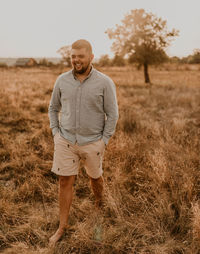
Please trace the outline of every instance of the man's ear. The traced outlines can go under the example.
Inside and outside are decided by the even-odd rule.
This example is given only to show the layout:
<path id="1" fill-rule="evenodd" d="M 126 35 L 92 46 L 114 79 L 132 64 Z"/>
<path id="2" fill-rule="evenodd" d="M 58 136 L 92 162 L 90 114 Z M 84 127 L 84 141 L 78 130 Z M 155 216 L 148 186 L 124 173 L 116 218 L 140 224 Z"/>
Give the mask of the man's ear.
<path id="1" fill-rule="evenodd" d="M 90 61 L 91 59 L 91 63 L 92 62 L 94 58 L 94 54 L 91 54 Z"/>

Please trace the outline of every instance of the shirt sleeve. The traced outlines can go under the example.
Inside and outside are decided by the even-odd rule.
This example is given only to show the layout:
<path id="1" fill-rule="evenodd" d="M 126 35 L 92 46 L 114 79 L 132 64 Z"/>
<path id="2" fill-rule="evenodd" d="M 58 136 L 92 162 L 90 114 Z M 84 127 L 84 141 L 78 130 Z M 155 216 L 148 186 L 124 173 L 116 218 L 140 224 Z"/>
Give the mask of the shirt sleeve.
<path id="1" fill-rule="evenodd" d="M 109 79 L 105 87 L 104 92 L 104 111 L 106 115 L 106 119 L 103 134 L 103 139 L 106 145 L 108 142 L 110 138 L 114 133 L 119 115 L 118 112 L 118 106 L 117 102 L 116 89 L 115 85 L 111 79 Z"/>
<path id="2" fill-rule="evenodd" d="M 59 78 L 58 78 L 55 83 L 51 98 L 49 106 L 48 113 L 50 123 L 50 127 L 52 130 L 52 134 L 55 135 L 59 130 L 59 117 L 58 117 L 61 107 L 61 98 L 59 86 Z"/>

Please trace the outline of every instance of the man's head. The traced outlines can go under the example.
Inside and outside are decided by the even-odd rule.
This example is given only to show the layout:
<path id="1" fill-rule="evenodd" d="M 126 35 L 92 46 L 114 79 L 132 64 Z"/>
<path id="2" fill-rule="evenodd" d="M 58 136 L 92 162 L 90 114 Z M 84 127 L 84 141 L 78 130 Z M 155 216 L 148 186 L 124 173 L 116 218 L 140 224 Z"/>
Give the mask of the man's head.
<path id="1" fill-rule="evenodd" d="M 92 59 L 93 61 L 94 56 L 92 52 L 92 47 L 90 43 L 86 40 L 82 39 L 76 41 L 72 44 L 71 55 L 71 61 L 75 74 L 83 74 L 89 70 L 91 65 Z"/>

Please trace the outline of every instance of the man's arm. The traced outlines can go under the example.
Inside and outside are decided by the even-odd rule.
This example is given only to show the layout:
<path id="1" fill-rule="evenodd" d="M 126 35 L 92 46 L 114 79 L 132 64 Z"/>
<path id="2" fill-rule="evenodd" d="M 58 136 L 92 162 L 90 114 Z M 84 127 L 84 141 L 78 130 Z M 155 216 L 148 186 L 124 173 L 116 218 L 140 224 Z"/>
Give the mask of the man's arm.
<path id="1" fill-rule="evenodd" d="M 52 130 L 53 137 L 59 130 L 59 120 L 58 115 L 60 111 L 61 107 L 61 100 L 59 85 L 59 79 L 57 79 L 55 83 L 51 98 L 49 107 L 48 112 L 50 123 L 50 127 Z"/>
<path id="2" fill-rule="evenodd" d="M 104 111 L 106 115 L 107 119 L 106 118 L 103 134 L 103 139 L 106 145 L 107 144 L 108 144 L 109 139 L 113 134 L 115 130 L 118 118 L 118 106 L 117 102 L 116 89 L 115 85 L 112 80 L 109 79 L 104 91 Z"/>

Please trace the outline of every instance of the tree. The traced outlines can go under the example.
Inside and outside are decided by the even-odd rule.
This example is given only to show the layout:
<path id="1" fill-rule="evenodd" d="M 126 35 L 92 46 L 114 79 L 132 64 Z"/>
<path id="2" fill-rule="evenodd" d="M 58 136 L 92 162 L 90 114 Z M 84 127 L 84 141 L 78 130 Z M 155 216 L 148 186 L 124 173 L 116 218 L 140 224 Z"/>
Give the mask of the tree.
<path id="1" fill-rule="evenodd" d="M 114 53 L 119 55 L 128 56 L 129 60 L 131 59 L 140 64 L 144 66 L 144 71 L 145 83 L 150 83 L 150 80 L 148 70 L 148 66 L 151 64 L 157 64 L 162 62 L 166 59 L 166 55 L 165 50 L 170 44 L 172 38 L 178 35 L 178 31 L 172 28 L 172 31 L 168 31 L 167 28 L 166 21 L 165 21 L 151 13 L 147 13 L 144 9 L 136 9 L 129 12 L 122 21 L 122 25 L 116 25 L 116 29 L 107 29 L 106 33 L 107 33 L 110 39 L 114 39 L 112 46 Z"/>
<path id="2" fill-rule="evenodd" d="M 181 60 L 179 57 L 175 56 L 171 57 L 169 57 L 168 60 L 169 63 L 173 63 L 178 64 L 182 61 Z"/>
<path id="3" fill-rule="evenodd" d="M 63 63 L 66 63 L 69 68 L 71 65 L 71 56 L 70 58 L 71 52 L 71 46 L 67 45 L 68 46 L 64 46 L 60 48 L 57 52 L 62 56 Z"/>
<path id="4" fill-rule="evenodd" d="M 105 54 L 107 55 L 103 55 L 99 58 L 98 65 L 101 67 L 106 66 L 110 66 L 111 61 L 109 57 L 109 55 Z"/>
<path id="5" fill-rule="evenodd" d="M 200 49 L 194 49 L 193 52 L 193 54 L 191 54 L 185 57 L 183 57 L 180 59 L 180 63 L 187 64 L 200 64 Z"/>
<path id="6" fill-rule="evenodd" d="M 121 66 L 125 66 L 125 61 L 123 57 L 123 56 L 116 54 L 112 60 L 112 61 L 111 65 L 115 66 L 119 66 L 120 67 Z"/>
<path id="7" fill-rule="evenodd" d="M 191 57 L 191 60 L 190 58 L 188 62 L 194 64 L 199 64 L 200 62 L 200 49 L 194 49 L 193 54 Z"/>
<path id="8" fill-rule="evenodd" d="M 40 58 L 39 65 L 48 67 L 49 65 L 49 63 L 47 59 L 46 58 L 42 58 L 41 60 Z"/>

